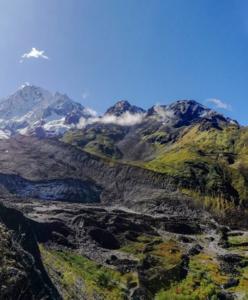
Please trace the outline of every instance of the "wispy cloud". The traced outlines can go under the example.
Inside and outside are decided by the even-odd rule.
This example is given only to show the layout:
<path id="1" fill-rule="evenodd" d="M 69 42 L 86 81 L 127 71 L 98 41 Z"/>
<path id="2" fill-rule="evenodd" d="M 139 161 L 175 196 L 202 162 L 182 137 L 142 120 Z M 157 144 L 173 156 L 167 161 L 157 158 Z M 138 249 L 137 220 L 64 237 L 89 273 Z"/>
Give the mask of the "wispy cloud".
<path id="1" fill-rule="evenodd" d="M 30 52 L 25 53 L 21 56 L 20 63 L 24 63 L 22 62 L 26 59 L 28 59 L 32 58 L 37 59 L 41 58 L 42 59 L 46 59 L 46 60 L 50 58 L 46 55 L 45 56 L 45 51 L 43 50 L 39 50 L 34 47 L 29 51 Z"/>
<path id="2" fill-rule="evenodd" d="M 173 119 L 171 118 L 175 117 L 175 114 L 173 110 L 168 110 L 170 109 L 165 108 L 158 104 L 156 104 L 154 108 L 154 109 L 160 117 L 164 120 L 169 119 Z"/>
<path id="3" fill-rule="evenodd" d="M 89 97 L 90 95 L 90 93 L 86 90 L 84 90 L 81 95 L 81 96 L 83 100 Z"/>
<path id="4" fill-rule="evenodd" d="M 99 121 L 99 122 L 107 124 L 111 124 L 111 123 L 123 126 L 131 126 L 142 122 L 144 115 L 144 113 L 137 113 L 133 114 L 127 111 L 120 116 L 110 115 L 104 115 Z"/>
<path id="5" fill-rule="evenodd" d="M 87 108 L 88 112 L 91 112 L 92 116 L 92 117 L 87 119 L 85 118 L 81 118 L 79 123 L 78 128 L 83 128 L 88 125 L 96 123 L 110 124 L 114 124 L 122 126 L 132 126 L 136 124 L 138 124 L 142 122 L 145 114 L 144 113 L 140 113 L 132 114 L 130 112 L 126 112 L 121 115 L 122 116 L 109 115 L 105 115 L 102 117 L 96 117 L 97 113 L 94 111 Z"/>
<path id="6" fill-rule="evenodd" d="M 232 109 L 231 105 L 219 99 L 213 98 L 209 98 L 211 99 L 207 99 L 206 102 L 211 103 L 217 108 L 228 110 L 231 110 Z"/>
<path id="7" fill-rule="evenodd" d="M 93 109 L 89 107 L 85 107 L 84 111 L 88 114 L 92 116 L 93 117 L 97 117 L 98 113 Z"/>

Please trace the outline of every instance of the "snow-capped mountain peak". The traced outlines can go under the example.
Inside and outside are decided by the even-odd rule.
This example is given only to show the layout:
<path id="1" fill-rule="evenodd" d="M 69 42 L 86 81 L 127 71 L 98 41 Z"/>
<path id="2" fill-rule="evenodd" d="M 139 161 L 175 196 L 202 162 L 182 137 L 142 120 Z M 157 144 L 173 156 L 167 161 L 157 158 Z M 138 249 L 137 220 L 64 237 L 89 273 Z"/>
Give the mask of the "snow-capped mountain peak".
<path id="1" fill-rule="evenodd" d="M 0 130 L 7 131 L 7 130 L 13 134 L 18 133 L 23 133 L 32 132 L 37 126 L 43 128 L 47 135 L 56 135 L 74 126 L 76 126 L 81 118 L 88 118 L 92 115 L 81 104 L 74 101 L 64 94 L 57 92 L 54 94 L 42 88 L 33 85 L 25 84 L 14 93 L 0 102 Z"/>
<path id="2" fill-rule="evenodd" d="M 18 118 L 25 115 L 32 110 L 39 107 L 40 108 L 47 106 L 51 103 L 52 99 L 52 94 L 45 90 L 34 86 L 29 86 L 25 85 L 23 88 L 19 89 L 13 94 L 7 98 L 3 99 L 0 103 L 0 118 Z"/>

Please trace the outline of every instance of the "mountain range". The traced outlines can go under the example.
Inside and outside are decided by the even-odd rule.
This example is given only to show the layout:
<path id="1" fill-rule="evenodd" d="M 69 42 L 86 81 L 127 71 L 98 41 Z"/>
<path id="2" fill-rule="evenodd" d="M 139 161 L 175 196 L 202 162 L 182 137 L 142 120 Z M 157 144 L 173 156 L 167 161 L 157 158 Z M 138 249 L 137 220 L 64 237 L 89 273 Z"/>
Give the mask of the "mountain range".
<path id="1" fill-rule="evenodd" d="M 155 105 L 147 110 L 133 105 L 125 100 L 118 101 L 101 116 L 97 116 L 93 110 L 82 105 L 59 93 L 53 94 L 37 86 L 25 85 L 12 95 L 0 101 L 0 231 L 1 235 L 0 244 L 0 299 L 121 299 L 143 300 L 190 299 L 194 300 L 217 299 L 247 299 L 248 295 L 248 146 L 248 129 L 237 122 L 193 100 L 179 100 L 167 105 Z"/>
<path id="2" fill-rule="evenodd" d="M 160 105 L 154 106 L 147 110 L 135 106 L 124 100 L 118 102 L 112 107 L 110 107 L 102 117 L 96 117 L 96 113 L 92 109 L 83 107 L 83 105 L 72 100 L 66 95 L 57 92 L 54 94 L 42 88 L 26 84 L 18 89 L 15 93 L 8 97 L 0 100 L 0 128 L 2 132 L 2 137 L 7 137 L 18 133 L 26 135 L 35 135 L 42 137 L 60 136 L 70 129 L 77 128 L 81 128 L 91 124 L 99 123 L 123 125 L 124 126 L 135 125 L 139 123 L 156 122 L 157 124 L 177 127 L 190 124 L 198 121 L 207 120 L 218 125 L 224 122 L 229 123 L 237 123 L 230 119 L 226 118 L 214 111 L 207 108 L 192 100 L 178 101 L 170 105 Z"/>

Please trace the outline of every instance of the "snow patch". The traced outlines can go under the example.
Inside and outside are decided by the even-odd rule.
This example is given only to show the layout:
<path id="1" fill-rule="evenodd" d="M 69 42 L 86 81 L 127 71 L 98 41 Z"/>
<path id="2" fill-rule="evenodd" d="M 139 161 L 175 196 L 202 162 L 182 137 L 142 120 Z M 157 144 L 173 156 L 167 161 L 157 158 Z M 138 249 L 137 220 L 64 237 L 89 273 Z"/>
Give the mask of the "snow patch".
<path id="1" fill-rule="evenodd" d="M 6 131 L 0 130 L 0 140 L 7 139 L 9 139 L 10 135 L 11 135 L 10 132 Z"/>

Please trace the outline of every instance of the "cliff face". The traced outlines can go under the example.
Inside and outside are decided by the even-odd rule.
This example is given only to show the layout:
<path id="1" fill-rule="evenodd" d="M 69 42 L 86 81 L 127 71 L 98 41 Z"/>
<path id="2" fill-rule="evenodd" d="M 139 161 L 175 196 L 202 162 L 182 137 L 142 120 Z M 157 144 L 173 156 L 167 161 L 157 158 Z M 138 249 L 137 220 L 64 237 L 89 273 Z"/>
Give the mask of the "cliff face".
<path id="1" fill-rule="evenodd" d="M 0 272 L 1 283 L 0 288 L 0 299 L 61 299 L 55 288 L 49 278 L 43 266 L 37 242 L 29 220 L 25 217 L 17 210 L 5 207 L 1 203 L 0 208 L 0 231 L 1 235 L 0 244 L 0 250 L 1 254 L 0 259 L 1 263 Z"/>

